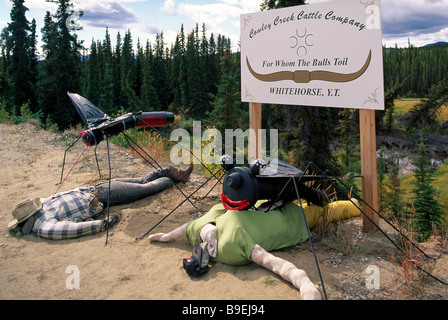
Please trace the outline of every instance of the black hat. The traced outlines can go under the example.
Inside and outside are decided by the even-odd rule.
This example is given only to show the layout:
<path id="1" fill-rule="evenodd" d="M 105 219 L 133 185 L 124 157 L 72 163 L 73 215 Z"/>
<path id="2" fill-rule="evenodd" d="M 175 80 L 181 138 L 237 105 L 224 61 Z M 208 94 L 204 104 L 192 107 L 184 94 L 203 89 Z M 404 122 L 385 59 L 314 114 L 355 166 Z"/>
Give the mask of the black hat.
<path id="1" fill-rule="evenodd" d="M 208 244 L 209 243 L 205 242 L 201 244 L 196 244 L 193 249 L 192 256 L 188 258 L 183 258 L 183 266 L 187 273 L 192 276 L 198 277 L 202 275 L 207 272 L 209 268 L 208 264 L 209 260 L 209 254 L 207 248 Z"/>

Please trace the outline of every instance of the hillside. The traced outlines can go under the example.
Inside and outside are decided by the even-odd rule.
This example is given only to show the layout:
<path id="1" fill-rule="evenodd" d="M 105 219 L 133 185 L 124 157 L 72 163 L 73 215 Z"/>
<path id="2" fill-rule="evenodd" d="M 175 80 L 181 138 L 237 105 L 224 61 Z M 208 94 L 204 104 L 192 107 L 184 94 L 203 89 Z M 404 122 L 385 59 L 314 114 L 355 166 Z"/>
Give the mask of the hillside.
<path id="1" fill-rule="evenodd" d="M 434 43 L 423 46 L 424 47 L 439 47 L 448 46 L 448 42 L 436 42 L 438 43 Z"/>

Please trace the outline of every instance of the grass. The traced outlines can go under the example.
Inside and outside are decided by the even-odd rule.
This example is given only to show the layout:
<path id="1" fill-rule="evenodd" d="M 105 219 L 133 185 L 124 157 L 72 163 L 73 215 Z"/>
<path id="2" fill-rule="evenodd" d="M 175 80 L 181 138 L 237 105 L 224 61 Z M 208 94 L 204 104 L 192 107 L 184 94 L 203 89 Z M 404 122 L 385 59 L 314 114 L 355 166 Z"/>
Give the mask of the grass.
<path id="1" fill-rule="evenodd" d="M 333 224 L 332 229 L 328 229 L 329 231 L 328 236 L 321 238 L 322 243 L 331 249 L 341 253 L 344 255 L 355 254 L 368 255 L 372 251 L 372 247 L 369 244 L 357 241 L 350 220 L 346 225 L 348 229 L 342 230 L 341 223 L 337 222 Z"/>
<path id="2" fill-rule="evenodd" d="M 410 111 L 414 105 L 415 105 L 421 101 L 421 99 L 402 98 L 400 99 L 395 100 L 395 114 L 398 115 L 402 115 Z"/>
<path id="3" fill-rule="evenodd" d="M 111 143 L 122 146 L 126 148 L 130 148 L 132 154 L 137 157 L 140 156 L 144 157 L 146 161 L 152 162 L 152 158 L 153 159 L 158 162 L 163 162 L 168 160 L 167 158 L 169 153 L 168 151 L 170 144 L 166 139 L 159 135 L 154 133 L 149 130 L 141 130 L 134 128 L 126 132 L 127 136 L 129 136 L 131 144 L 135 143 L 139 146 L 132 145 L 132 149 L 128 142 L 128 141 L 124 135 L 120 134 L 111 138 Z"/>
<path id="4" fill-rule="evenodd" d="M 128 275 L 122 274 L 121 274 L 119 278 L 120 282 L 128 281 L 131 280 L 132 277 Z"/>
<path id="5" fill-rule="evenodd" d="M 46 279 L 46 275 L 44 273 L 40 273 L 37 278 L 37 280 L 39 283 L 45 280 Z"/>
<path id="6" fill-rule="evenodd" d="M 410 111 L 416 104 L 420 103 L 422 99 L 410 98 L 403 98 L 395 100 L 395 114 L 398 115 L 403 115 Z M 438 116 L 438 120 L 442 122 L 446 122 L 448 119 L 448 106 L 446 105 L 442 107 L 440 112 Z"/>
<path id="7" fill-rule="evenodd" d="M 270 286 L 276 286 L 276 285 L 278 281 L 279 280 L 273 279 L 272 279 L 270 275 L 264 278 L 265 287 Z"/>
<path id="8" fill-rule="evenodd" d="M 172 293 L 177 292 L 180 290 L 179 285 L 180 284 L 176 284 L 172 287 L 171 291 Z"/>

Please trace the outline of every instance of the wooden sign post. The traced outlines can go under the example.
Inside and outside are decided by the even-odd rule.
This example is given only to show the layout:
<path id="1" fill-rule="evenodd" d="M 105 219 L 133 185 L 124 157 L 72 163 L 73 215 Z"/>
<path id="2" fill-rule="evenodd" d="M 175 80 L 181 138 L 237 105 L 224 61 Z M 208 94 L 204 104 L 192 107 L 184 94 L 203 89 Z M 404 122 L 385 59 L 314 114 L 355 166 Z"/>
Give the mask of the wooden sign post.
<path id="1" fill-rule="evenodd" d="M 362 187 L 363 200 L 372 207 L 371 208 L 366 205 L 362 205 L 364 213 L 363 218 L 363 225 L 364 231 L 371 231 L 375 229 L 375 224 L 378 225 L 379 217 L 375 211 L 378 211 L 378 192 L 377 169 L 376 146 L 375 110 L 359 110 L 360 124 L 360 135 L 361 165 Z"/>
<path id="2" fill-rule="evenodd" d="M 262 110 L 261 103 L 249 103 L 249 125 L 250 129 L 249 142 L 249 158 L 260 159 L 262 158 L 262 152 L 261 148 L 262 144 L 259 130 L 262 129 Z"/>

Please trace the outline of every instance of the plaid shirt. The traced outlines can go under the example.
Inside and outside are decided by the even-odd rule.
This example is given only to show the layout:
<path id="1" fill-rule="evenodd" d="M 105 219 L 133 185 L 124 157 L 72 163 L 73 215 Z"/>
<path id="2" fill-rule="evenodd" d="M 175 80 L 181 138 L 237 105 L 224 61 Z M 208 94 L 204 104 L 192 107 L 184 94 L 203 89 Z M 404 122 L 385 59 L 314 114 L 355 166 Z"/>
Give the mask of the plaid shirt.
<path id="1" fill-rule="evenodd" d="M 33 227 L 33 232 L 39 236 L 50 239 L 68 239 L 75 238 L 86 235 L 91 235 L 100 232 L 105 225 L 105 222 L 101 220 L 87 221 L 87 219 L 94 218 L 94 214 L 90 210 L 90 203 L 95 196 L 91 193 L 96 189 L 93 187 L 80 188 L 57 194 L 53 197 L 46 199 L 42 199 L 42 209 L 35 215 L 35 219 Z"/>

